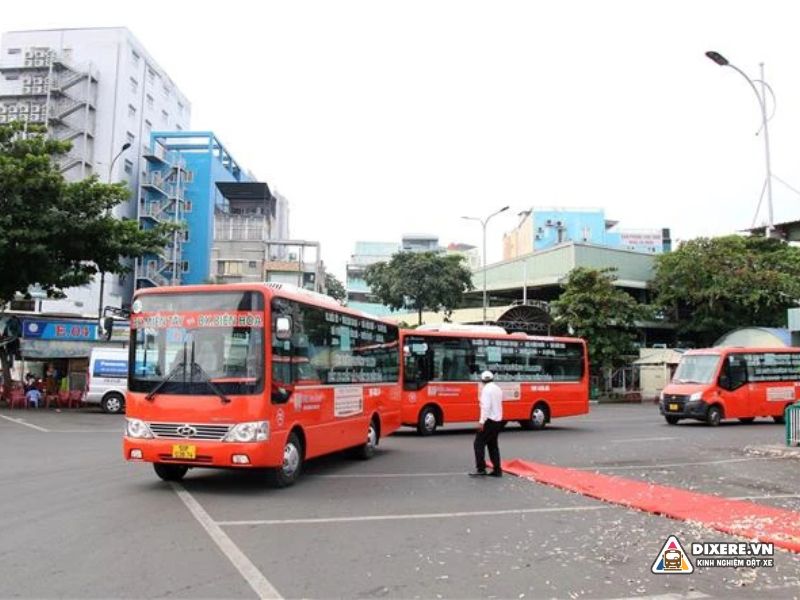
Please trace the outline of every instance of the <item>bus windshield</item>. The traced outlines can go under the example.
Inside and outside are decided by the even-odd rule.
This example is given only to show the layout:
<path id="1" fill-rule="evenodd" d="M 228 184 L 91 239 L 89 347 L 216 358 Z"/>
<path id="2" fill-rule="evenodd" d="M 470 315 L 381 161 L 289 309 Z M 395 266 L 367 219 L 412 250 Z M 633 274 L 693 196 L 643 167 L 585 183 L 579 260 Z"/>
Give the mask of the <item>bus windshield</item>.
<path id="1" fill-rule="evenodd" d="M 184 395 L 209 395 L 209 385 L 223 394 L 254 394 L 263 391 L 264 365 L 264 320 L 263 297 L 257 292 L 204 292 L 192 293 L 143 295 L 136 299 L 131 320 L 132 358 L 129 362 L 129 389 L 135 392 L 154 392 Z"/>
<path id="2" fill-rule="evenodd" d="M 681 358 L 680 362 L 672 381 L 678 383 L 708 384 L 712 382 L 716 373 L 720 358 L 720 356 L 715 354 L 698 354 L 694 355 L 686 355 Z"/>

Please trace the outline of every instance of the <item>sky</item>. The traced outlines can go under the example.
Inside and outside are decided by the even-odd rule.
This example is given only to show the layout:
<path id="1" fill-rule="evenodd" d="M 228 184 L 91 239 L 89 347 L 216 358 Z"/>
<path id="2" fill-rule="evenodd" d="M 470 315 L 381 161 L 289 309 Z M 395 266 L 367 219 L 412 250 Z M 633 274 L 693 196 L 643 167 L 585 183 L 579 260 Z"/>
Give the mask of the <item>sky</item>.
<path id="1" fill-rule="evenodd" d="M 403 233 L 436 233 L 442 242 L 481 243 L 481 226 L 460 216 L 485 216 L 508 204 L 510 209 L 489 222 L 487 255 L 490 263 L 502 257 L 502 234 L 518 224 L 518 212 L 537 206 L 600 207 L 624 228 L 670 228 L 676 240 L 730 233 L 767 220 L 766 204 L 755 214 L 765 177 L 765 153 L 758 99 L 746 80 L 732 69 L 717 66 L 703 54 L 714 49 L 756 80 L 761 62 L 777 103 L 770 125 L 774 222 L 800 218 L 800 196 L 779 180 L 800 191 L 800 6 L 789 1 L 635 1 L 340 1 L 112 2 L 39 0 L 36 11 L 23 2 L 3 7 L 0 30 L 127 25 L 192 102 L 192 128 L 215 132 L 239 162 L 290 200 L 290 236 L 321 242 L 323 260 L 341 280 L 356 240 L 399 241 Z"/>

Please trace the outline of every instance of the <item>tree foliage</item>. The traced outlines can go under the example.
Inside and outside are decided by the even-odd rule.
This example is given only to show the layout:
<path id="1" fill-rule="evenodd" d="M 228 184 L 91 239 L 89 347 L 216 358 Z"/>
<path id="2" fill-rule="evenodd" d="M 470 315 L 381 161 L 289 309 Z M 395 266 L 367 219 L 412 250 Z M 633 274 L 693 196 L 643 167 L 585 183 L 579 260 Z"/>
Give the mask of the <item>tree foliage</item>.
<path id="1" fill-rule="evenodd" d="M 127 184 L 102 184 L 94 176 L 74 183 L 65 181 L 55 161 L 69 151 L 71 144 L 49 139 L 42 128 L 30 125 L 24 131 L 21 123 L 15 123 L 0 126 L 0 308 L 15 298 L 16 294 L 26 295 L 30 286 L 37 284 L 52 297 L 62 297 L 64 288 L 88 284 L 97 272 L 122 273 L 130 270 L 124 259 L 136 257 L 164 246 L 173 227 L 168 225 L 145 231 L 140 230 L 137 221 L 116 219 L 110 213 L 112 208 L 129 197 Z M 0 351 L 0 358 L 6 363 L 7 355 Z"/>
<path id="2" fill-rule="evenodd" d="M 371 265 L 366 269 L 365 280 L 379 301 L 396 310 L 417 310 L 419 323 L 422 324 L 422 310 L 429 310 L 450 312 L 461 303 L 464 293 L 472 289 L 472 278 L 470 270 L 464 265 L 464 257 L 459 255 L 444 255 L 433 252 L 400 252 L 392 256 L 390 262 L 382 262 Z"/>
<path id="3" fill-rule="evenodd" d="M 670 319 L 678 324 L 679 332 L 695 336 L 705 345 L 709 345 L 729 330 L 744 326 L 784 326 L 786 322 L 786 309 L 796 305 L 800 295 L 800 250 L 776 239 L 732 235 L 718 238 L 699 238 L 683 243 L 676 251 L 658 256 L 656 275 L 651 284 L 656 300 Z"/>
<path id="4" fill-rule="evenodd" d="M 325 287 L 328 295 L 341 302 L 345 301 L 347 296 L 345 287 L 339 279 L 331 273 L 327 272 L 325 274 Z"/>
<path id="5" fill-rule="evenodd" d="M 599 270 L 579 267 L 570 272 L 562 294 L 551 306 L 556 324 L 563 332 L 586 339 L 589 350 L 590 363 L 595 370 L 617 366 L 624 362 L 624 356 L 636 352 L 633 346 L 637 322 L 651 317 L 648 308 L 638 303 L 632 296 L 615 286 L 615 269 L 608 268 Z"/>

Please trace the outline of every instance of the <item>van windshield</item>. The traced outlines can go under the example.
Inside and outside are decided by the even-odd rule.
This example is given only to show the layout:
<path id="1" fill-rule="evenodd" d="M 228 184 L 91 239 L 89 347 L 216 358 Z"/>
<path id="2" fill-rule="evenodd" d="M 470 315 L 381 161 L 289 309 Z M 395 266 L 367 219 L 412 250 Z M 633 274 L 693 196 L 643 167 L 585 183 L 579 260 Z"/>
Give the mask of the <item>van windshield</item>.
<path id="1" fill-rule="evenodd" d="M 716 354 L 711 354 L 703 355 L 697 354 L 695 355 L 687 355 L 682 357 L 673 379 L 673 383 L 683 383 L 708 384 L 712 382 L 717 371 L 718 365 L 720 360 L 720 356 Z"/>

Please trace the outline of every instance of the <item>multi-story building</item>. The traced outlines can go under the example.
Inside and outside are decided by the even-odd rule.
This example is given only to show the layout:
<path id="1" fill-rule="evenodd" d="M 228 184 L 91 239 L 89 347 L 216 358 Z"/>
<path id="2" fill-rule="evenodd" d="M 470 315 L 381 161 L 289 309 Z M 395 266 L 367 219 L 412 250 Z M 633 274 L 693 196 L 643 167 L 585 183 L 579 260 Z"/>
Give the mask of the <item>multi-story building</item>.
<path id="1" fill-rule="evenodd" d="M 138 209 L 137 192 L 148 162 L 143 156 L 153 130 L 189 130 L 191 104 L 171 79 L 126 27 L 19 31 L 4 33 L 0 45 L 0 123 L 18 120 L 47 126 L 49 135 L 57 139 L 72 142 L 72 150 L 60 161 L 60 167 L 67 180 L 78 180 L 94 174 L 104 181 L 127 181 L 132 191 L 131 200 L 116 207 L 114 214 L 121 218 L 136 218 Z M 65 300 L 44 300 L 41 304 L 43 311 L 97 314 L 100 297 L 99 280 L 90 285 L 69 289 Z M 133 287 L 132 277 L 106 277 L 105 281 L 103 305 L 119 306 L 129 303 Z"/>
<path id="2" fill-rule="evenodd" d="M 481 257 L 478 248 L 472 245 L 463 243 L 450 243 L 446 248 L 446 254 L 454 254 L 462 256 L 468 268 L 473 271 L 481 268 Z"/>
<path id="3" fill-rule="evenodd" d="M 666 228 L 642 230 L 626 230 L 618 227 L 618 221 L 607 220 L 602 208 L 533 208 L 520 214 L 521 219 L 517 227 L 503 235 L 503 259 L 507 260 L 569 242 L 583 243 L 655 254 L 670 251 L 671 247 L 670 230 Z"/>
<path id="4" fill-rule="evenodd" d="M 380 315 L 388 314 L 392 310 L 378 302 L 372 295 L 369 287 L 364 279 L 364 274 L 368 266 L 380 262 L 388 262 L 392 256 L 401 250 L 402 246 L 398 243 L 366 241 L 356 241 L 355 250 L 346 266 L 346 277 L 345 286 L 348 306 L 373 314 Z"/>
<path id="5" fill-rule="evenodd" d="M 427 252 L 425 251 L 440 252 L 444 250 L 439 245 L 439 240 L 438 236 L 427 234 L 415 234 L 405 234 L 402 236 L 401 245 L 403 251 L 418 252 Z"/>

